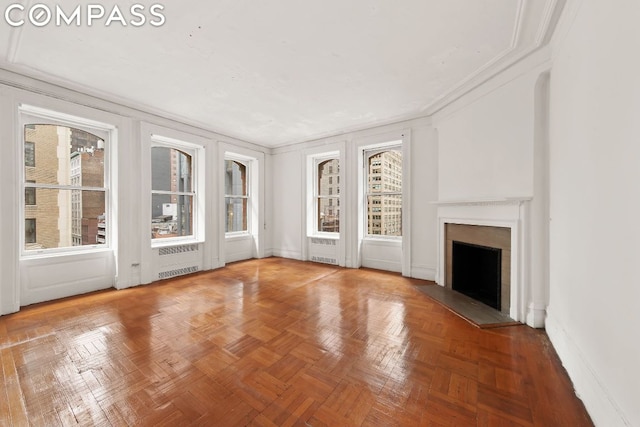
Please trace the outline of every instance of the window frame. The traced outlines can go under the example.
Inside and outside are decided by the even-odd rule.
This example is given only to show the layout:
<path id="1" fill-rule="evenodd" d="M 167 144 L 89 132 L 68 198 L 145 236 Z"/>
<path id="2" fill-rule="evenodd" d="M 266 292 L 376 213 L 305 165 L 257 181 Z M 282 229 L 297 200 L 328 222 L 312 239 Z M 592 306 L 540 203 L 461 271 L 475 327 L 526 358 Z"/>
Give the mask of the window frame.
<path id="1" fill-rule="evenodd" d="M 363 160 L 363 201 L 364 205 L 363 212 L 363 238 L 369 240 L 402 241 L 404 233 L 404 223 L 403 218 L 404 198 L 403 194 L 404 190 L 404 181 L 400 191 L 386 191 L 382 186 L 382 179 L 376 180 L 381 182 L 381 187 L 379 192 L 370 192 L 369 187 L 370 169 L 369 165 L 370 159 L 374 156 L 385 152 L 396 151 L 400 153 L 402 157 L 402 169 L 400 172 L 401 180 L 404 175 L 404 154 L 402 141 L 395 141 L 394 143 L 386 144 L 362 149 Z M 370 196 L 400 196 L 399 214 L 401 221 L 400 236 L 394 236 L 379 234 L 369 234 L 369 203 L 368 201 Z M 384 213 L 382 204 L 379 211 L 371 211 L 381 217 Z"/>
<path id="2" fill-rule="evenodd" d="M 21 193 L 19 209 L 20 227 L 20 257 L 24 259 L 30 258 L 79 254 L 100 251 L 113 250 L 114 220 L 112 194 L 112 158 L 115 152 L 114 146 L 117 140 L 117 127 L 110 124 L 69 114 L 25 104 L 18 104 L 18 113 L 19 117 L 17 137 L 21 146 L 20 155 L 20 189 Z M 33 188 L 37 195 L 38 189 L 71 191 L 99 191 L 104 193 L 105 203 L 105 222 L 111 225 L 106 228 L 105 243 L 54 248 L 26 249 L 26 219 L 33 219 L 30 213 L 28 216 L 25 209 L 37 207 L 37 196 L 35 205 L 26 205 L 26 191 Z M 98 137 L 104 141 L 104 152 L 103 187 L 83 186 L 38 183 L 27 180 L 26 168 L 35 168 L 37 164 L 35 145 L 33 151 L 33 165 L 26 165 L 26 156 L 25 143 L 30 142 L 25 140 L 26 129 L 37 125 L 47 125 L 63 127 L 84 131 Z"/>
<path id="3" fill-rule="evenodd" d="M 340 236 L 340 213 L 337 214 L 338 220 L 338 231 L 320 231 L 320 199 L 333 200 L 337 200 L 336 206 L 339 212 L 341 211 L 341 193 L 340 188 L 341 186 L 339 177 L 341 173 L 340 165 L 341 161 L 339 153 L 333 152 L 313 156 L 312 188 L 313 210 L 313 217 L 312 236 L 336 238 Z M 323 163 L 335 160 L 338 162 L 338 169 L 336 182 L 337 194 L 320 195 L 320 173 L 319 168 Z M 333 173 L 331 166 L 328 173 Z"/>
<path id="4" fill-rule="evenodd" d="M 224 222 L 225 238 L 231 238 L 251 235 L 252 225 L 251 214 L 250 216 L 252 198 L 251 195 L 252 188 L 251 184 L 252 176 L 252 160 L 228 153 L 225 153 L 223 165 L 225 165 L 224 178 L 222 183 L 224 192 Z M 227 199 L 246 199 L 246 210 L 244 213 L 246 217 L 246 230 L 236 231 L 226 231 L 227 215 L 226 203 Z M 244 166 L 245 168 L 245 195 L 240 195 L 226 194 L 226 162 L 228 161 L 235 162 Z"/>
<path id="5" fill-rule="evenodd" d="M 150 141 L 148 153 L 150 163 L 149 174 L 149 197 L 148 206 L 151 208 L 149 212 L 150 216 L 152 215 L 153 194 L 168 195 L 188 196 L 192 197 L 192 230 L 190 235 L 184 236 L 157 238 L 150 237 L 151 247 L 154 248 L 177 245 L 187 243 L 201 243 L 203 240 L 202 236 L 204 231 L 200 225 L 200 205 L 202 204 L 201 195 L 203 192 L 201 189 L 202 184 L 199 178 L 200 157 L 204 155 L 202 146 L 192 143 L 152 133 L 150 137 Z M 157 147 L 173 149 L 191 156 L 191 192 L 175 192 L 160 190 L 154 190 L 152 179 L 153 174 L 152 151 Z M 151 226 L 152 216 L 146 219 Z"/>

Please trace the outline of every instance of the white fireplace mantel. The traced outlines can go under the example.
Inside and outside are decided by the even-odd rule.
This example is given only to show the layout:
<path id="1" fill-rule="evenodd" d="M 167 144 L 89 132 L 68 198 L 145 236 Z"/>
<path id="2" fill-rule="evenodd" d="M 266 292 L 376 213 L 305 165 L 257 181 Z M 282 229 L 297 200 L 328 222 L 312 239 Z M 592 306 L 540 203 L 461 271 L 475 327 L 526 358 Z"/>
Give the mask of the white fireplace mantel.
<path id="1" fill-rule="evenodd" d="M 436 282 L 443 287 L 445 283 L 445 227 L 447 223 L 458 224 L 503 227 L 508 227 L 511 231 L 511 290 L 510 317 L 517 321 L 528 324 L 533 327 L 540 327 L 544 325 L 545 307 L 533 302 L 531 296 L 536 294 L 531 288 L 530 272 L 532 267 L 530 254 L 531 242 L 530 222 L 532 197 L 506 197 L 502 198 L 453 200 L 443 200 L 432 202 L 437 205 L 438 227 L 438 258 Z"/>
<path id="2" fill-rule="evenodd" d="M 502 198 L 489 198 L 449 200 L 438 200 L 431 203 L 440 206 L 481 206 L 504 205 L 510 205 L 514 204 L 518 205 L 524 202 L 531 201 L 532 197 L 506 197 Z"/>

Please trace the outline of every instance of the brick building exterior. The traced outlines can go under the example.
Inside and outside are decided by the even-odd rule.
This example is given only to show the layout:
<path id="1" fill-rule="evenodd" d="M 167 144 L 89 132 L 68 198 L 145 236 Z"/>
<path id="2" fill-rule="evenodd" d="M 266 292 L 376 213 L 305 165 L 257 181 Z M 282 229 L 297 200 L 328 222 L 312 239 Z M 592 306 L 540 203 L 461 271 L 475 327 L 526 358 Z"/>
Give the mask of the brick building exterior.
<path id="1" fill-rule="evenodd" d="M 96 136 L 81 130 L 55 125 L 25 125 L 25 250 L 38 249 L 57 248 L 97 243 L 98 217 L 105 214 L 105 193 L 101 191 L 90 192 L 73 189 L 47 188 L 32 187 L 31 185 L 78 186 L 104 188 L 104 142 Z"/>

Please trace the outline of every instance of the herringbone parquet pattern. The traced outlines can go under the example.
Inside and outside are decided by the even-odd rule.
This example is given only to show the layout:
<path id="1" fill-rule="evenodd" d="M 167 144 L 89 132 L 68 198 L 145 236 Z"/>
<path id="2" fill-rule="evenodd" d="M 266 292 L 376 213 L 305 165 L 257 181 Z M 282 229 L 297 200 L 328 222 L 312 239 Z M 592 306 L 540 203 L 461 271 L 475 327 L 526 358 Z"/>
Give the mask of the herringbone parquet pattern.
<path id="1" fill-rule="evenodd" d="M 351 270 L 275 258 L 232 264 L 223 269 L 127 290 L 103 292 L 29 307 L 18 313 L 0 318 L 0 425 L 96 425 L 331 426 L 590 426 L 590 421 L 544 333 L 524 326 L 478 330 L 413 288 L 422 282 L 370 270 Z"/>

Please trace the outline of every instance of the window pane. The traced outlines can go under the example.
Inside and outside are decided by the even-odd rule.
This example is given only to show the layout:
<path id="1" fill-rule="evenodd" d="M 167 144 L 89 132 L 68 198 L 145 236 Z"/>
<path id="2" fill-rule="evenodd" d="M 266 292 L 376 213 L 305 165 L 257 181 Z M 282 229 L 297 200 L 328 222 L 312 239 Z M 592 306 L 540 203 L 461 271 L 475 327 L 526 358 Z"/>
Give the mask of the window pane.
<path id="1" fill-rule="evenodd" d="M 31 218 L 32 219 L 25 219 L 25 243 L 27 246 L 31 244 L 35 244 L 36 242 L 36 220 Z"/>
<path id="2" fill-rule="evenodd" d="M 402 236 L 402 195 L 376 195 L 367 197 L 367 230 L 369 235 L 396 236 Z"/>
<path id="3" fill-rule="evenodd" d="M 226 197 L 225 200 L 226 213 L 225 232 L 240 232 L 248 230 L 247 223 L 247 212 L 248 200 L 247 198 L 231 197 Z"/>
<path id="4" fill-rule="evenodd" d="M 323 162 L 318 165 L 318 195 L 324 195 L 339 194 L 338 189 L 339 181 L 337 178 L 339 175 L 339 163 L 338 159 L 332 159 Z"/>
<path id="5" fill-rule="evenodd" d="M 232 196 L 247 196 L 247 186 L 246 177 L 247 168 L 245 164 L 230 160 L 225 160 L 225 194 Z"/>
<path id="6" fill-rule="evenodd" d="M 339 216 L 340 210 L 338 198 L 318 198 L 318 232 L 339 232 Z"/>
<path id="7" fill-rule="evenodd" d="M 79 129 L 63 126 L 38 124 L 38 125 L 25 125 L 24 145 L 25 151 L 25 176 L 27 180 L 34 181 L 40 184 L 104 187 L 104 140 L 94 135 Z"/>
<path id="8" fill-rule="evenodd" d="M 25 187 L 25 205 L 36 205 L 36 189 L 32 187 Z M 30 180 L 26 183 L 31 184 L 35 183 L 33 182 L 35 181 Z"/>
<path id="9" fill-rule="evenodd" d="M 36 188 L 35 191 L 38 205 L 26 205 L 24 215 L 27 220 L 25 232 L 25 250 L 40 249 L 63 248 L 76 246 L 106 244 L 106 224 L 105 217 L 106 195 L 105 191 L 88 191 Z"/>
<path id="10" fill-rule="evenodd" d="M 167 147 L 152 147 L 151 153 L 152 167 L 152 190 L 159 191 L 184 192 L 192 192 L 192 160 L 191 156 L 181 151 Z"/>
<path id="11" fill-rule="evenodd" d="M 153 194 L 153 216 L 151 222 L 151 233 L 153 239 L 175 237 L 181 237 L 193 235 L 193 196 L 179 195 L 175 195 Z"/>
<path id="12" fill-rule="evenodd" d="M 28 167 L 35 167 L 35 147 L 34 142 L 26 141 L 25 142 L 25 166 Z"/>
<path id="13" fill-rule="evenodd" d="M 402 154 L 399 147 L 376 153 L 368 157 L 367 170 L 367 234 L 385 236 L 402 236 Z"/>
<path id="14" fill-rule="evenodd" d="M 368 178 L 367 187 L 368 193 L 395 192 L 399 193 L 402 192 L 402 153 L 398 150 L 389 150 L 370 156 L 368 164 Z"/>

